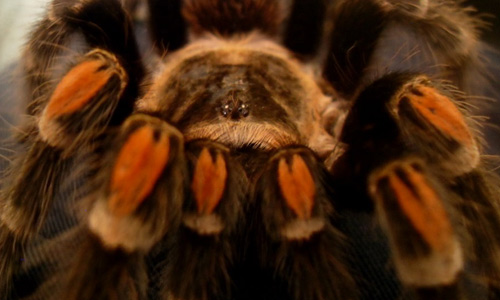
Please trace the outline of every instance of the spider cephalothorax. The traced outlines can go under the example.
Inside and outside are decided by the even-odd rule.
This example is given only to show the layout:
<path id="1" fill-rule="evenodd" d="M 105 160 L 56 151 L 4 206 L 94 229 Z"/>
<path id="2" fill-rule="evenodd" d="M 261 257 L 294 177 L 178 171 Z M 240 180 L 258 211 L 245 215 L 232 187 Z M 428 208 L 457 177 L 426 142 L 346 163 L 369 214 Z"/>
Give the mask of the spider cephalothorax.
<path id="1" fill-rule="evenodd" d="M 168 58 L 166 67 L 152 88 L 136 105 L 142 110 L 158 112 L 182 131 L 186 140 L 206 138 L 239 148 L 249 146 L 259 149 L 274 149 L 293 144 L 306 145 L 315 149 L 333 147 L 332 139 L 320 124 L 320 114 L 331 100 L 324 95 L 310 74 L 282 48 L 261 36 L 255 34 L 242 39 L 224 40 L 214 36 L 210 36 L 197 41 Z"/>
<path id="2" fill-rule="evenodd" d="M 27 115 L 17 137 L 18 152 L 2 182 L 0 214 L 0 293 L 8 299 L 165 299 L 196 300 L 221 299 L 388 299 L 395 297 L 426 299 L 497 299 L 500 280 L 500 241 L 496 234 L 500 228 L 499 180 L 487 170 L 467 98 L 478 86 L 486 84 L 481 68 L 477 35 L 482 23 L 473 16 L 473 10 L 450 1 L 368 0 L 297 1 L 287 0 L 152 0 L 148 1 L 86 0 L 54 0 L 33 32 L 21 62 Z M 369 235 L 357 226 L 368 214 L 371 231 Z M 390 254 L 389 262 L 376 253 L 366 264 L 365 252 Z M 384 295 L 373 295 L 373 291 L 384 291 L 371 281 L 389 285 Z"/>

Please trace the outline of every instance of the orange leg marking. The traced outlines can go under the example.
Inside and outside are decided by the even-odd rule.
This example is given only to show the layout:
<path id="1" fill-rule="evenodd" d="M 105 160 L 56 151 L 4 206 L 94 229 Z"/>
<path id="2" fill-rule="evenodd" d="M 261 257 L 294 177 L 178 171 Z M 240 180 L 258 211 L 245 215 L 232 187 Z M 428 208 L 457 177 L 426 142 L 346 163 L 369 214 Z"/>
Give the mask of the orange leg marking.
<path id="1" fill-rule="evenodd" d="M 110 211 L 116 215 L 121 216 L 129 215 L 150 195 L 168 160 L 170 148 L 168 135 L 162 133 L 156 141 L 154 135 L 155 129 L 147 125 L 137 129 L 131 133 L 121 150 L 116 161 L 112 171 L 110 189 L 110 196 L 108 204 Z"/>
<path id="2" fill-rule="evenodd" d="M 430 187 L 428 182 L 424 175 L 410 167 L 405 169 L 406 174 L 414 191 L 394 173 L 388 175 L 390 185 L 395 194 L 401 208 L 415 228 L 421 235 L 431 248 L 438 251 L 446 249 L 453 237 L 453 231 L 446 212 L 440 199 L 434 190 Z"/>
<path id="3" fill-rule="evenodd" d="M 199 214 L 203 214 L 207 215 L 212 213 L 220 201 L 223 195 L 225 187 L 227 175 L 226 164 L 221 154 L 217 154 L 215 164 L 213 161 L 208 149 L 204 148 L 201 152 L 196 164 L 191 187 L 193 191 Z"/>
<path id="4" fill-rule="evenodd" d="M 50 99 L 46 112 L 48 119 L 56 118 L 62 115 L 69 114 L 79 110 L 87 104 L 103 87 L 107 83 L 114 73 L 111 69 L 104 67 L 104 63 L 99 60 L 89 60 L 81 63 L 70 70 L 63 78 L 56 88 Z"/>
<path id="5" fill-rule="evenodd" d="M 421 96 L 411 93 L 408 96 L 413 107 L 432 125 L 457 141 L 465 145 L 470 147 L 474 145 L 474 141 L 462 114 L 452 101 L 447 97 L 441 94 L 434 88 L 423 86 L 419 86 L 418 89 L 424 96 Z"/>
<path id="6" fill-rule="evenodd" d="M 292 164 L 290 168 L 283 157 L 279 162 L 278 171 L 278 182 L 283 196 L 287 204 L 295 213 L 299 219 L 307 219 L 311 217 L 312 209 L 314 204 L 315 190 L 315 185 L 311 174 L 303 159 L 299 155 L 294 155 L 292 159 Z"/>

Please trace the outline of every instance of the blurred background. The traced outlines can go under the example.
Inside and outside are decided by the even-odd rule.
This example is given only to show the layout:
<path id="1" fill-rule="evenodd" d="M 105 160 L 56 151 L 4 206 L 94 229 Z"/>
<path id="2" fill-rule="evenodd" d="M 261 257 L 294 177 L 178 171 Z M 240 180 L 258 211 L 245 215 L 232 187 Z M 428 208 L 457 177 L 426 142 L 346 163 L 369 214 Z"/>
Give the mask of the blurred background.
<path id="1" fill-rule="evenodd" d="M 22 46 L 33 23 L 40 18 L 47 4 L 48 0 L 0 0 L 0 69 L 1 69 L 14 62 L 19 57 L 22 47 Z"/>
<path id="2" fill-rule="evenodd" d="M 491 28 L 483 34 L 483 38 L 490 43 L 500 47 L 500 0 L 466 0 L 465 4 L 471 5 L 477 8 L 479 12 L 487 14 L 484 18 L 491 24 Z"/>

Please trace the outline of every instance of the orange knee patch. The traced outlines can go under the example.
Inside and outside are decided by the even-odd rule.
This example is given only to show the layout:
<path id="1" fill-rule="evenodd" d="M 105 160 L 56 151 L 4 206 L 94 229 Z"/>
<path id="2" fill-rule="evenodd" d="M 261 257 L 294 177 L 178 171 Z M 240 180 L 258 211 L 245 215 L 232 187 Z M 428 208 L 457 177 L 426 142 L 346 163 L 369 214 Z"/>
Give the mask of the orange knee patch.
<path id="1" fill-rule="evenodd" d="M 397 173 L 393 172 L 387 175 L 389 184 L 403 212 L 408 218 L 413 226 L 431 248 L 438 251 L 446 249 L 453 236 L 453 231 L 446 212 L 440 198 L 435 191 L 430 185 L 428 179 L 420 172 L 411 167 L 405 167 L 403 170 L 408 182 L 403 181 Z"/>
<path id="2" fill-rule="evenodd" d="M 300 219 L 307 219 L 311 217 L 315 194 L 315 186 L 313 178 L 304 160 L 298 155 L 293 155 L 292 160 L 291 167 L 289 166 L 284 158 L 280 159 L 278 167 L 278 181 L 282 194 L 287 205 Z"/>
<path id="3" fill-rule="evenodd" d="M 170 148 L 170 144 L 168 135 L 160 132 L 159 136 L 154 136 L 158 133 L 150 126 L 146 125 L 137 129 L 131 133 L 121 149 L 116 160 L 111 174 L 110 193 L 108 204 L 110 211 L 116 215 L 123 216 L 131 214 L 152 192 L 156 183 L 163 171 L 168 160 Z"/>
<path id="4" fill-rule="evenodd" d="M 74 113 L 86 105 L 107 83 L 114 73 L 112 70 L 104 66 L 104 62 L 100 60 L 89 60 L 81 63 L 74 67 L 65 75 L 57 86 L 50 99 L 45 112 L 49 120 L 64 115 Z"/>
<path id="5" fill-rule="evenodd" d="M 435 88 L 424 86 L 418 86 L 417 89 L 422 95 L 411 93 L 407 95 L 411 104 L 422 117 L 423 117 L 432 125 L 448 136 L 454 139 L 464 145 L 469 147 L 474 145 L 474 141 L 462 114 L 452 101 L 447 97 L 438 92 Z"/>
<path id="6" fill-rule="evenodd" d="M 214 162 L 208 149 L 204 148 L 201 152 L 196 164 L 191 186 L 197 206 L 198 213 L 207 215 L 212 213 L 220 201 L 224 193 L 227 176 L 226 164 L 224 159 L 220 153 L 217 154 Z"/>

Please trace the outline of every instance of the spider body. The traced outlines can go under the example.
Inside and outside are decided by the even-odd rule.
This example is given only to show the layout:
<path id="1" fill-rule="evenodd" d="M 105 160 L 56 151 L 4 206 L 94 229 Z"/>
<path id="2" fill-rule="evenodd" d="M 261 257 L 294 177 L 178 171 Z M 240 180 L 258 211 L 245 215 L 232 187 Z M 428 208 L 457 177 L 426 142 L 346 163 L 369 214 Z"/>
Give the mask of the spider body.
<path id="1" fill-rule="evenodd" d="M 181 130 L 187 140 L 208 138 L 236 148 L 253 145 L 257 148 L 269 149 L 278 148 L 292 144 L 301 144 L 318 148 L 316 140 L 324 138 L 323 147 L 332 146 L 333 142 L 327 142 L 331 138 L 320 125 L 320 109 L 329 103 L 315 82 L 311 80 L 305 69 L 292 61 L 287 51 L 261 37 L 255 36 L 242 41 L 227 41 L 212 37 L 189 46 L 177 55 L 169 57 L 165 71 L 152 89 L 138 105 L 141 109 L 160 112 L 164 118 Z"/>
<path id="2" fill-rule="evenodd" d="M 378 242 L 390 256 L 390 269 L 402 289 L 397 297 L 412 299 L 466 299 L 473 296 L 467 286 L 479 286 L 484 299 L 497 299 L 500 276 L 498 230 L 500 226 L 498 178 L 486 169 L 475 125 L 465 104 L 467 96 L 482 79 L 477 34 L 481 24 L 469 9 L 448 1 L 317 1 L 205 0 L 126 2 L 126 6 L 115 0 L 54 0 L 31 36 L 22 63 L 28 104 L 21 134 L 16 138 L 20 149 L 2 183 L 0 222 L 0 292 L 8 298 L 65 299 L 168 299 L 197 300 L 220 299 L 370 299 L 366 277 L 354 247 L 360 231 L 349 226 L 349 216 L 370 214 L 379 231 Z M 130 20 L 139 5 L 147 5 L 150 38 L 140 36 L 141 20 Z M 25 277 L 33 281 L 30 290 L 20 288 Z M 146 49 L 141 53 L 137 38 Z"/>

